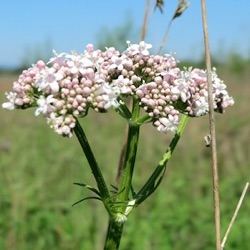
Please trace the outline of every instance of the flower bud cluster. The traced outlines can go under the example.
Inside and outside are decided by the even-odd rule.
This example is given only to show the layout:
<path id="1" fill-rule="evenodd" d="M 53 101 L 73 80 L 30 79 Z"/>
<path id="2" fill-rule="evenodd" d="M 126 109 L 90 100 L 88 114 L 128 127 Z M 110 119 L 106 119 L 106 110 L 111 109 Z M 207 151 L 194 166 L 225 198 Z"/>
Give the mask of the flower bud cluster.
<path id="1" fill-rule="evenodd" d="M 184 113 L 190 116 L 200 116 L 208 113 L 208 96 L 206 72 L 199 69 L 188 69 L 182 70 L 178 68 L 176 59 L 171 55 L 150 55 L 149 50 L 152 46 L 143 42 L 132 44 L 128 41 L 128 48 L 121 53 L 112 47 L 103 51 L 94 49 L 92 44 L 87 45 L 83 55 L 75 52 L 58 54 L 54 51 L 55 56 L 47 64 L 40 60 L 30 68 L 22 72 L 17 81 L 13 83 L 13 92 L 6 93 L 8 102 L 2 104 L 2 107 L 11 110 L 19 108 L 37 107 L 35 115 L 42 114 L 47 120 L 49 125 L 58 133 L 64 136 L 72 137 L 72 131 L 76 123 L 76 118 L 85 116 L 90 108 L 98 112 L 105 112 L 111 107 L 119 108 L 118 98 L 129 96 L 136 96 L 145 112 L 150 116 L 153 123 L 160 132 L 176 131 L 179 121 L 179 113 Z M 233 105 L 235 101 L 227 94 L 226 85 L 218 78 L 215 69 L 212 74 L 214 109 L 219 112 L 223 112 L 227 107 Z"/>

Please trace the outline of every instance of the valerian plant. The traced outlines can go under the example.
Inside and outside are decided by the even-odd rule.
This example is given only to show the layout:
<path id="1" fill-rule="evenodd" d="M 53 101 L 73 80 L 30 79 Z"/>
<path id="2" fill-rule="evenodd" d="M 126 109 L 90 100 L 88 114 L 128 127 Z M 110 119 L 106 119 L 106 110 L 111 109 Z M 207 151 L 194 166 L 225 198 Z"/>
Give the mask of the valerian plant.
<path id="1" fill-rule="evenodd" d="M 91 198 L 101 200 L 109 215 L 109 225 L 104 249 L 119 249 L 124 223 L 131 211 L 148 198 L 158 187 L 164 174 L 166 166 L 183 132 L 189 117 L 199 117 L 207 114 L 209 110 L 207 78 L 206 71 L 197 68 L 179 69 L 177 60 L 171 54 L 159 55 L 151 55 L 148 50 L 153 46 L 142 41 L 138 45 L 128 42 L 128 48 L 122 52 L 117 51 L 114 47 L 108 48 L 104 51 L 94 49 L 93 45 L 89 44 L 81 55 L 76 52 L 59 54 L 54 51 L 55 56 L 46 63 L 40 60 L 30 68 L 22 72 L 17 81 L 13 83 L 13 91 L 6 94 L 8 101 L 2 104 L 2 107 L 9 110 L 36 107 L 35 116 L 43 115 L 52 129 L 57 133 L 65 137 L 76 135 L 89 164 L 96 181 L 97 187 L 92 187 L 84 183 L 75 183 L 90 189 L 95 195 L 82 200 Z M 86 117 L 90 108 L 99 113 L 107 112 L 110 108 L 114 108 L 118 115 L 123 117 L 128 126 L 128 131 L 126 144 L 127 148 L 124 157 L 119 184 L 115 188 L 115 193 L 109 189 L 101 170 L 93 153 L 87 138 L 78 119 Z M 139 191 L 134 190 L 132 180 L 136 158 L 140 127 L 146 123 L 151 123 L 161 133 L 173 132 L 173 138 L 152 174 Z M 213 98 L 213 109 L 222 114 L 226 108 L 234 104 L 233 98 L 229 96 L 226 86 L 213 69 L 212 76 Z M 129 97 L 131 106 L 126 101 Z"/>

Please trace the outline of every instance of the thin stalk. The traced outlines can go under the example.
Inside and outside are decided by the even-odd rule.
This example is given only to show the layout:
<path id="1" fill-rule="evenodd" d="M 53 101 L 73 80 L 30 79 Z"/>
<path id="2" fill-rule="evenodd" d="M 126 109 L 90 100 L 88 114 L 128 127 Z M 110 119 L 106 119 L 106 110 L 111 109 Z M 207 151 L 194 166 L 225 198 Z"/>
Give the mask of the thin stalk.
<path id="1" fill-rule="evenodd" d="M 86 136 L 78 120 L 76 118 L 76 125 L 74 129 L 74 131 L 81 146 L 84 153 L 86 157 L 95 179 L 100 193 L 102 197 L 101 197 L 103 200 L 108 199 L 110 199 L 110 196 L 109 191 L 103 176 L 96 160 L 93 153 Z M 104 204 L 105 205 L 106 205 L 105 201 Z"/>
<path id="2" fill-rule="evenodd" d="M 127 141 L 126 145 L 127 145 L 122 169 L 121 176 L 120 184 L 118 190 L 119 195 L 117 197 L 117 202 L 126 202 L 128 201 L 129 193 L 131 189 L 131 185 L 134 168 L 136 157 L 138 145 L 139 134 L 140 126 L 136 121 L 138 119 L 139 115 L 139 111 L 140 109 L 138 100 L 134 98 L 133 100 L 132 117 L 128 124 L 128 130 Z M 125 210 L 127 206 L 121 206 L 119 210 L 122 214 Z"/>
<path id="3" fill-rule="evenodd" d="M 181 15 L 182 15 L 182 14 L 186 9 L 189 5 L 189 3 L 184 0 L 180 0 L 178 4 L 174 14 L 167 27 L 167 29 L 165 35 L 158 51 L 157 54 L 160 54 L 161 51 L 165 45 L 167 41 L 169 32 L 172 24 L 173 20 Z"/>
<path id="4" fill-rule="evenodd" d="M 209 113 L 209 120 L 211 139 L 212 162 L 213 182 L 213 188 L 214 210 L 215 229 L 216 239 L 216 248 L 217 250 L 221 250 L 220 221 L 220 209 L 219 190 L 218 171 L 217 160 L 216 137 L 215 121 L 214 110 L 213 100 L 212 87 L 212 81 L 211 62 L 209 45 L 208 30 L 206 11 L 206 5 L 205 0 L 201 0 L 202 12 L 202 19 L 205 49 L 206 61 L 207 74 L 208 88 Z"/>
<path id="5" fill-rule="evenodd" d="M 173 20 L 172 18 L 168 24 L 165 35 L 160 46 L 158 52 L 157 50 L 157 54 L 160 54 L 167 41 L 169 33 Z"/>
<path id="6" fill-rule="evenodd" d="M 241 206 L 244 198 L 246 194 L 249 184 L 248 182 L 247 182 L 244 188 L 238 203 L 232 218 L 230 222 L 224 237 L 221 244 L 221 248 L 224 249 L 226 241 L 231 230 L 238 213 Z"/>
<path id="7" fill-rule="evenodd" d="M 136 157 L 138 143 L 139 133 L 139 126 L 137 125 L 130 125 L 128 129 L 128 142 L 125 156 L 123 168 L 122 170 L 120 183 L 118 192 L 120 192 L 120 193 L 117 197 L 117 202 L 126 202 L 128 201 L 129 193 L 131 189 L 131 185 L 134 168 L 135 161 Z M 126 207 L 127 206 L 121 206 L 119 210 L 119 212 L 124 212 Z"/>
<path id="8" fill-rule="evenodd" d="M 118 193 L 116 200 L 117 207 L 117 214 L 122 216 L 125 212 L 129 197 L 129 193 L 131 189 L 131 185 L 134 167 L 136 156 L 138 143 L 139 133 L 139 126 L 130 125 L 128 129 L 127 147 L 124 162 L 124 164 L 122 169 L 120 183 Z M 105 245 L 105 250 L 112 250 L 119 249 L 119 246 L 123 230 L 123 226 L 125 219 L 118 220 L 113 216 L 109 218 L 109 223 L 108 230 Z"/>
<path id="9" fill-rule="evenodd" d="M 157 182 L 162 174 L 166 167 L 167 162 L 169 161 L 177 145 L 177 144 L 183 133 L 186 125 L 188 121 L 188 116 L 184 115 L 183 115 L 179 125 L 176 133 L 170 144 L 159 163 L 155 170 L 149 178 L 147 182 L 145 184 L 137 194 L 137 202 L 136 202 L 138 205 L 144 201 L 147 198 L 155 191 L 158 186 L 159 183 Z"/>
<path id="10" fill-rule="evenodd" d="M 146 36 L 147 30 L 148 18 L 148 14 L 149 10 L 150 0 L 146 0 L 145 10 L 144 15 L 142 28 L 141 35 L 141 41 L 144 41 Z"/>
<path id="11" fill-rule="evenodd" d="M 127 146 L 127 140 L 126 142 L 127 138 L 128 130 L 128 125 L 126 124 L 124 135 L 123 143 L 122 146 L 119 159 L 117 172 L 116 177 L 116 187 L 118 187 L 119 186 L 122 170 L 124 160 Z"/>
<path id="12" fill-rule="evenodd" d="M 126 219 L 125 212 L 129 198 L 129 194 L 131 190 L 132 179 L 136 157 L 137 152 L 139 135 L 140 125 L 135 122 L 139 116 L 139 111 L 140 109 L 138 100 L 134 98 L 133 100 L 132 117 L 129 121 L 128 126 L 128 132 L 126 144 L 127 145 L 123 163 L 121 170 L 119 186 L 118 191 L 115 202 L 116 212 L 115 216 L 110 216 L 109 221 L 108 230 L 106 238 L 105 246 L 104 250 L 114 250 L 119 248 L 119 246 L 123 230 L 123 226 Z"/>

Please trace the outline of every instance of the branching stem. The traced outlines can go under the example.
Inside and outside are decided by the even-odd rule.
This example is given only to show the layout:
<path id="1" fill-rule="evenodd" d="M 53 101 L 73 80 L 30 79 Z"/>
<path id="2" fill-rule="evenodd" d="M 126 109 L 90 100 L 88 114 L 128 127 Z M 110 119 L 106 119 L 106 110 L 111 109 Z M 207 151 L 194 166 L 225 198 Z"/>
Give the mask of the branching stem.
<path id="1" fill-rule="evenodd" d="M 76 118 L 76 125 L 74 129 L 74 131 L 81 146 L 84 153 L 86 157 L 93 174 L 95 179 L 98 186 L 98 189 L 101 195 L 101 197 L 103 200 L 108 199 L 110 199 L 110 196 L 109 191 L 101 171 L 95 158 L 84 131 L 81 126 L 78 120 Z"/>

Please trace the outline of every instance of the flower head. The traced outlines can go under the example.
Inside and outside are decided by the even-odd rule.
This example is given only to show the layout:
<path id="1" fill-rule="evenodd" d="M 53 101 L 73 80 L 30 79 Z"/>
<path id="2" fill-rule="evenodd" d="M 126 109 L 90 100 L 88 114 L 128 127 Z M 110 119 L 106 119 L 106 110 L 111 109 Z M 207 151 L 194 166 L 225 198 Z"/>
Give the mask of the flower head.
<path id="1" fill-rule="evenodd" d="M 209 109 L 208 99 L 207 75 L 205 70 L 191 68 L 182 70 L 178 67 L 178 61 L 171 54 L 159 55 L 151 55 L 149 50 L 153 46 L 142 41 L 138 44 L 132 44 L 128 42 L 128 48 L 122 52 L 117 51 L 114 47 L 106 48 L 106 51 L 95 50 L 93 44 L 88 44 L 82 55 L 76 52 L 68 53 L 58 53 L 54 51 L 55 56 L 46 63 L 40 60 L 30 68 L 22 72 L 17 81 L 13 83 L 13 90 L 6 94 L 7 100 L 1 107 L 10 110 L 17 108 L 27 108 L 36 106 L 35 116 L 41 114 L 46 118 L 48 123 L 58 134 L 70 137 L 75 126 L 77 118 L 85 116 L 90 108 L 98 112 L 106 112 L 113 107 L 127 119 L 131 119 L 129 108 L 122 110 L 126 102 L 122 98 L 132 97 L 147 114 L 153 125 L 161 132 L 176 132 L 179 121 L 179 114 L 183 113 L 193 117 L 201 116 L 207 114 Z M 218 77 L 215 69 L 213 68 L 212 79 L 214 110 L 223 113 L 226 108 L 234 104 L 233 98 L 229 96 L 225 83 Z"/>

